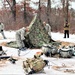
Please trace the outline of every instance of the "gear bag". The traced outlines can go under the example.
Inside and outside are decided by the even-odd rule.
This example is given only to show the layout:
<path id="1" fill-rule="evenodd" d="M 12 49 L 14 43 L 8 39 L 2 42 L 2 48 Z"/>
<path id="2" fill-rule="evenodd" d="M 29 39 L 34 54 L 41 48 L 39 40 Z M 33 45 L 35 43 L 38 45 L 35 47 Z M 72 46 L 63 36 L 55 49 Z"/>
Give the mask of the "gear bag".
<path id="1" fill-rule="evenodd" d="M 48 54 L 50 56 L 56 54 L 57 54 L 58 49 L 57 48 L 56 46 L 50 46 L 52 45 L 48 46 L 49 45 L 45 46 L 42 46 L 42 50 L 45 55 Z"/>
<path id="2" fill-rule="evenodd" d="M 68 48 L 69 49 L 64 48 L 66 49 L 63 48 L 59 50 L 59 53 L 60 57 L 67 58 L 71 58 L 72 56 L 72 50 Z"/>
<path id="3" fill-rule="evenodd" d="M 26 71 L 27 69 L 25 68 L 27 68 L 30 67 L 28 68 L 35 70 L 33 71 L 38 72 L 42 70 L 43 70 L 43 69 L 46 65 L 46 64 L 43 59 L 39 58 L 40 59 L 28 60 L 23 62 L 23 67 Z"/>

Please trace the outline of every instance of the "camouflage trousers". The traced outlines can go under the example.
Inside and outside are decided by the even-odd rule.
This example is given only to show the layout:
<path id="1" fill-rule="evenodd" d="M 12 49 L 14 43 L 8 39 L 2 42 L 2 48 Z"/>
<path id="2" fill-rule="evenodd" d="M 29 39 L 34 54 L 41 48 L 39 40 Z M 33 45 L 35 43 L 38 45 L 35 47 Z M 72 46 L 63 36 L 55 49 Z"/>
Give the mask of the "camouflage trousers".
<path id="1" fill-rule="evenodd" d="M 2 35 L 5 40 L 6 38 L 3 31 L 1 32 L 0 32 Z"/>
<path id="2" fill-rule="evenodd" d="M 21 41 L 21 36 L 17 34 L 16 35 L 16 41 L 19 48 L 21 48 L 25 47 L 25 45 L 23 41 L 22 39 Z"/>

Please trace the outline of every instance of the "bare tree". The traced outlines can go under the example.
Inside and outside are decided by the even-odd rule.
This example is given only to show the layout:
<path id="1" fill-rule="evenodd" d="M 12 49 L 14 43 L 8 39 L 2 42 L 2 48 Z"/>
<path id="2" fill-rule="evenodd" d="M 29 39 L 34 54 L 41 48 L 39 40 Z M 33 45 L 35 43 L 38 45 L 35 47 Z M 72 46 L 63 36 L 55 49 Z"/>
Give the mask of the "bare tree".
<path id="1" fill-rule="evenodd" d="M 39 8 L 38 15 L 40 22 L 41 20 L 41 0 L 39 0 Z"/>
<path id="2" fill-rule="evenodd" d="M 48 0 L 47 5 L 47 19 L 49 24 L 51 25 L 50 20 L 51 8 L 51 0 Z"/>
<path id="3" fill-rule="evenodd" d="M 6 0 L 6 1 L 10 7 L 12 14 L 14 18 L 15 21 L 16 19 L 16 0 L 12 0 L 12 5 L 9 0 Z"/>
<path id="4" fill-rule="evenodd" d="M 64 22 L 66 20 L 68 24 L 69 16 L 69 1 L 72 1 L 70 0 L 61 0 L 63 7 L 63 13 L 64 17 L 63 15 L 64 19 Z"/>
<path id="5" fill-rule="evenodd" d="M 27 21 L 27 17 L 26 8 L 26 0 L 24 0 L 24 20 Z"/>
<path id="6" fill-rule="evenodd" d="M 61 1 L 63 8 L 63 16 L 65 19 L 65 0 L 61 0 Z"/>
<path id="7" fill-rule="evenodd" d="M 66 20 L 68 24 L 68 15 L 69 11 L 68 13 L 69 7 L 69 0 L 67 0 L 66 3 Z"/>

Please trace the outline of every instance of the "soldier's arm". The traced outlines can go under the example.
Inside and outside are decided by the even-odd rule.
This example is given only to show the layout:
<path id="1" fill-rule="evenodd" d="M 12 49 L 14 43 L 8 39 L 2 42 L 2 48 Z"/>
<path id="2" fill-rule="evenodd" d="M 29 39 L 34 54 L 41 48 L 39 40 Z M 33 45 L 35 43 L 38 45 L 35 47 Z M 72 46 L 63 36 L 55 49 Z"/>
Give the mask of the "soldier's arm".
<path id="1" fill-rule="evenodd" d="M 51 26 L 49 24 L 49 31 L 51 31 Z"/>
<path id="2" fill-rule="evenodd" d="M 21 33 L 21 40 L 24 40 L 25 39 L 24 34 L 25 36 L 25 30 L 22 30 Z"/>

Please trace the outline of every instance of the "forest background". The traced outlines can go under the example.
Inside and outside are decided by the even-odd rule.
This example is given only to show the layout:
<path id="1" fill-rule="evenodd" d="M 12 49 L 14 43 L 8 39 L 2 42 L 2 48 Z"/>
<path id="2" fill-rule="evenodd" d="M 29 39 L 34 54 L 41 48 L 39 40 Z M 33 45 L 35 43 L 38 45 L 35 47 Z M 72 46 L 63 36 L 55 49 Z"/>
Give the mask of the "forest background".
<path id="1" fill-rule="evenodd" d="M 33 0 L 1 0 L 0 15 L 0 21 L 4 23 L 5 26 L 5 30 L 16 30 L 24 26 L 26 26 L 24 27 L 28 26 L 36 13 L 40 15 L 40 20 L 41 18 L 42 22 L 44 21 L 49 23 L 51 25 L 52 29 L 52 31 L 57 32 L 63 32 L 64 25 L 66 17 L 68 20 L 69 25 L 70 23 L 70 33 L 73 34 L 75 33 L 75 10 L 72 6 L 73 3 L 75 3 L 75 0 L 58 0 L 60 1 L 56 0 L 35 0 L 37 1 Z"/>

